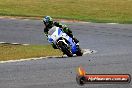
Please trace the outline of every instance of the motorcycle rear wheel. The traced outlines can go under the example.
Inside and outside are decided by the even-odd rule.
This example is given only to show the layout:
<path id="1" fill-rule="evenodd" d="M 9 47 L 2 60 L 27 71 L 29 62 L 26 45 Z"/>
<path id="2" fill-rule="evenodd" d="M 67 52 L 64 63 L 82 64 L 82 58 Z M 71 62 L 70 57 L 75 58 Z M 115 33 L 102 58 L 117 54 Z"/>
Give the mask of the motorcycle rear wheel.
<path id="1" fill-rule="evenodd" d="M 80 47 L 78 45 L 78 49 L 76 53 L 77 56 L 82 56 L 83 54 L 83 53 Z"/>

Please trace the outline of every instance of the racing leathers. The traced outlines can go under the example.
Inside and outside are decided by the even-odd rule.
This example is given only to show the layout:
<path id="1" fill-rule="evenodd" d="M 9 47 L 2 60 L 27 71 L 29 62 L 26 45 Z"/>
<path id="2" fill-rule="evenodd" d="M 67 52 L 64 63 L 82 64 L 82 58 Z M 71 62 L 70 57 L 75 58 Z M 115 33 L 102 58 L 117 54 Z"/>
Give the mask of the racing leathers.
<path id="1" fill-rule="evenodd" d="M 48 25 L 46 26 L 45 24 L 44 31 L 45 35 L 48 36 L 48 33 L 49 29 L 53 27 L 54 26 L 61 28 L 62 28 L 63 33 L 64 32 L 73 39 L 76 44 L 78 44 L 79 41 L 74 37 L 71 30 L 65 25 L 58 22 L 54 22 L 52 25 Z M 57 49 L 56 45 L 53 43 L 51 44 L 54 49 Z"/>

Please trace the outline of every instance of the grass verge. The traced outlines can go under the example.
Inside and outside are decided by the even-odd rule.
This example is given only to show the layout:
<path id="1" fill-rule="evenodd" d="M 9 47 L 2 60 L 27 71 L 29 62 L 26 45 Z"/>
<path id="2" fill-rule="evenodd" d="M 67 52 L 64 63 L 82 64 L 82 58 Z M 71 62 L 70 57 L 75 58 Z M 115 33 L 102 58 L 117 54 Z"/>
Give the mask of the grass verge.
<path id="1" fill-rule="evenodd" d="M 0 44 L 0 61 L 13 60 L 22 59 L 26 58 L 24 59 L 28 58 L 37 57 L 54 56 L 58 56 L 63 54 L 58 50 L 54 50 L 50 45 L 30 45 L 26 46 L 18 45 L 2 44 Z"/>
<path id="2" fill-rule="evenodd" d="M 110 22 L 127 23 L 132 23 L 132 4 L 131 6 L 132 0 L 0 0 L 0 15 L 3 16 L 39 16 L 41 17 L 45 15 L 50 15 L 53 17 L 58 18 L 71 19 L 87 21 L 98 22 Z"/>

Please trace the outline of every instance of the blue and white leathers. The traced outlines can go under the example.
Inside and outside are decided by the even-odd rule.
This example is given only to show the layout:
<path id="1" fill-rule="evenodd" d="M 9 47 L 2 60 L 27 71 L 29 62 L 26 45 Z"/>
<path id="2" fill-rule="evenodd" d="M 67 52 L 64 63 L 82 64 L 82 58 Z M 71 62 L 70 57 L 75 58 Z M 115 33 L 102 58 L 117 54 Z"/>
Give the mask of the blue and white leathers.
<path id="1" fill-rule="evenodd" d="M 75 54 L 77 50 L 76 43 L 72 41 L 74 40 L 61 30 L 61 28 L 55 26 L 51 28 L 48 33 L 48 41 L 51 43 L 57 44 L 57 42 L 62 41 L 64 44 L 69 45 L 70 45 L 71 49 L 71 51 L 74 55 Z M 68 42 L 66 42 L 67 39 Z"/>

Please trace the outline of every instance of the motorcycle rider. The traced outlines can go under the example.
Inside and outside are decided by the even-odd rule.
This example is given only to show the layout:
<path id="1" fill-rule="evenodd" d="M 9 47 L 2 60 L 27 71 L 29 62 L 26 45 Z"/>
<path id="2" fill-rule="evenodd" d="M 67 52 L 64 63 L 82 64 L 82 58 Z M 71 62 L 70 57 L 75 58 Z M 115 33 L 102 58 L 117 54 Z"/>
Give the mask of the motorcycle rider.
<path id="1" fill-rule="evenodd" d="M 53 20 L 50 16 L 46 16 L 43 18 L 43 22 L 45 26 L 44 28 L 44 32 L 47 37 L 48 37 L 48 33 L 49 29 L 53 27 L 54 26 L 58 26 L 56 27 L 62 28 L 63 33 L 64 32 L 73 39 L 77 46 L 78 44 L 79 46 L 79 41 L 74 37 L 71 30 L 65 25 L 59 22 L 53 22 Z M 57 49 L 56 45 L 53 43 L 51 44 L 54 49 Z"/>

